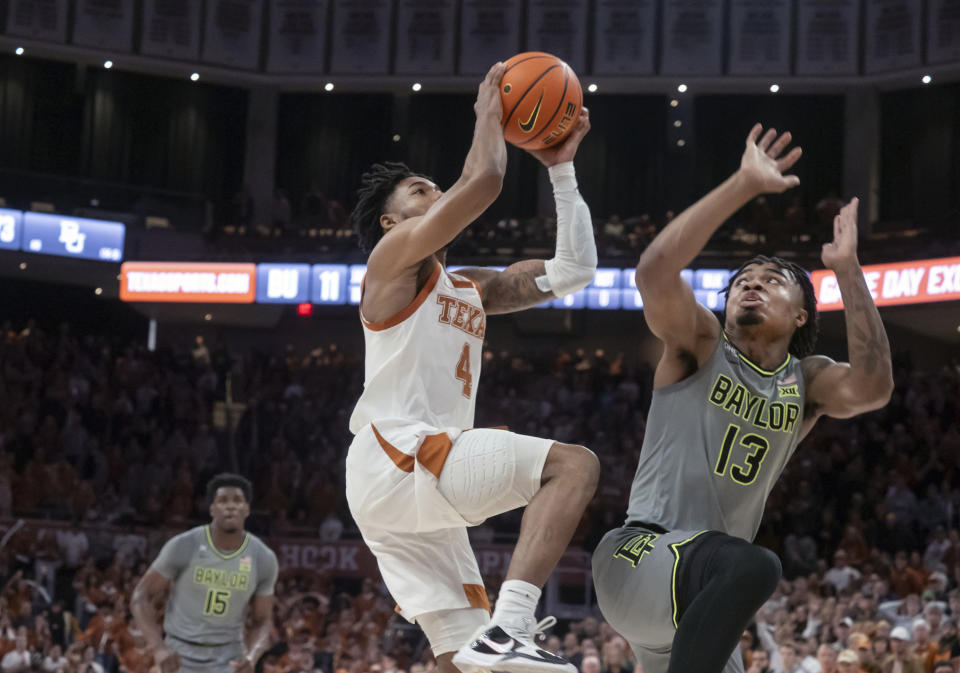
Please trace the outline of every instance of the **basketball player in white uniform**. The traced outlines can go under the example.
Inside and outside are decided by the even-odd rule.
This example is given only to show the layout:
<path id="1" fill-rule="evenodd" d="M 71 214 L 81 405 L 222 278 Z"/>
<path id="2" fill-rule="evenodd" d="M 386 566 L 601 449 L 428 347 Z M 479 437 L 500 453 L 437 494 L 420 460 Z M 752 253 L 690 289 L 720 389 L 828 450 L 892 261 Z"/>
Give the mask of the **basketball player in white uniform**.
<path id="1" fill-rule="evenodd" d="M 442 671 L 473 671 L 480 668 L 521 673 L 577 670 L 568 662 L 534 646 L 535 634 L 550 625 L 552 617 L 537 624 L 534 615 L 541 589 L 563 553 L 595 489 L 600 467 L 589 449 L 494 429 L 472 429 L 487 314 L 519 311 L 581 289 L 593 280 L 597 259 L 590 213 L 578 192 L 572 160 L 590 125 L 586 109 L 566 142 L 555 148 L 530 152 L 549 168 L 557 206 L 557 249 L 553 259 L 517 262 L 502 272 L 479 268 L 447 272 L 445 247 L 499 196 L 506 166 L 499 85 L 505 67 L 498 62 L 479 86 L 474 137 L 459 180 L 446 191 L 399 163 L 376 165 L 365 175 L 352 216 L 362 247 L 370 251 L 360 308 L 366 344 L 365 388 L 350 420 L 354 437 L 346 462 L 346 495 L 351 511 L 403 616 L 423 627 Z M 525 506 L 521 532 L 492 616 L 466 529 L 494 515 Z"/>

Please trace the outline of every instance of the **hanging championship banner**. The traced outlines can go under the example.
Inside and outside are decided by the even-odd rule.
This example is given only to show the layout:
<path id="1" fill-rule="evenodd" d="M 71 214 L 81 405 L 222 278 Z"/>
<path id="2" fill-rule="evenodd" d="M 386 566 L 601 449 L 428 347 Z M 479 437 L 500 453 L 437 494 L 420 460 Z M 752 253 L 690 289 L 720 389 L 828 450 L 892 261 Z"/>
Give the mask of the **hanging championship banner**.
<path id="1" fill-rule="evenodd" d="M 662 52 L 661 74 L 672 75 L 720 75 L 722 66 L 723 11 L 723 0 L 671 0 L 663 5 Z"/>
<path id="2" fill-rule="evenodd" d="M 258 68 L 263 14 L 263 0 L 208 0 L 205 25 L 202 59 L 209 62 L 252 70 Z"/>
<path id="3" fill-rule="evenodd" d="M 67 14 L 68 4 L 67 0 L 8 0 L 7 11 L 6 34 L 50 42 L 65 43 L 67 30 Z"/>
<path id="4" fill-rule="evenodd" d="M 939 63 L 960 60 L 960 0 L 928 0 L 927 63 Z"/>
<path id="5" fill-rule="evenodd" d="M 522 20 L 520 0 L 463 0 L 461 15 L 459 68 L 460 74 L 485 74 L 495 62 L 506 60 L 520 51 L 520 28 Z"/>
<path id="6" fill-rule="evenodd" d="M 198 60 L 200 47 L 201 3 L 184 0 L 143 0 L 143 25 L 140 52 L 144 54 L 187 60 Z"/>
<path id="7" fill-rule="evenodd" d="M 565 61 L 575 72 L 583 74 L 586 69 L 586 46 L 587 4 L 586 0 L 528 0 L 527 25 L 527 50 L 551 53 Z"/>
<path id="8" fill-rule="evenodd" d="M 866 73 L 872 73 L 919 66 L 921 62 L 921 22 L 922 8 L 919 2 L 908 0 L 868 0 L 866 7 L 866 24 L 864 32 L 866 41 L 865 60 Z"/>
<path id="9" fill-rule="evenodd" d="M 737 75 L 770 74 L 790 74 L 791 18 L 791 2 L 787 0 L 730 0 L 730 19 L 728 73 Z"/>
<path id="10" fill-rule="evenodd" d="M 333 12 L 333 46 L 331 58 L 331 71 L 338 74 L 386 74 L 389 70 L 389 52 L 391 17 L 391 3 L 387 0 L 335 0 Z"/>
<path id="11" fill-rule="evenodd" d="M 654 73 L 654 53 L 657 30 L 656 19 L 656 4 L 651 0 L 598 0 L 595 11 L 592 73 L 602 75 L 624 74 L 647 75 Z"/>
<path id="12" fill-rule="evenodd" d="M 398 74 L 418 74 L 448 75 L 454 73 L 454 48 L 456 3 L 452 0 L 399 0 L 397 7 L 397 27 L 394 72 Z"/>
<path id="13" fill-rule="evenodd" d="M 134 0 L 78 0 L 75 7 L 74 24 L 72 43 L 78 45 L 127 52 L 132 52 Z"/>
<path id="14" fill-rule="evenodd" d="M 797 17 L 796 73 L 803 75 L 853 75 L 858 73 L 859 0 L 798 0 Z"/>
<path id="15" fill-rule="evenodd" d="M 325 58 L 326 36 L 329 13 L 329 4 L 327 0 L 272 0 L 269 4 L 270 12 L 267 68 L 268 72 L 319 73 L 325 72 Z"/>

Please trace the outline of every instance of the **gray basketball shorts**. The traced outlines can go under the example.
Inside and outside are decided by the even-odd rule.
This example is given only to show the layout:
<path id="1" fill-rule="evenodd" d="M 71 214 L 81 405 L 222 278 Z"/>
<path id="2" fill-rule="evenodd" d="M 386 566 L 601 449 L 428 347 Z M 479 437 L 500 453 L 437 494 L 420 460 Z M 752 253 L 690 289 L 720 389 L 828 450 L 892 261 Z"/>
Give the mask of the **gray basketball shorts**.
<path id="1" fill-rule="evenodd" d="M 666 673 L 674 638 L 680 619 L 680 602 L 679 583 L 685 559 L 696 546 L 695 542 L 714 531 L 678 530 L 660 534 L 638 527 L 621 527 L 608 532 L 597 546 L 592 559 L 592 572 L 598 603 L 604 619 L 628 641 L 645 673 Z M 743 664 L 737 648 L 724 668 L 724 673 L 743 673 Z"/>
<path id="2" fill-rule="evenodd" d="M 165 640 L 166 645 L 179 654 L 181 664 L 180 673 L 233 673 L 235 667 L 233 661 L 238 665 L 244 655 L 242 643 L 229 644 L 218 646 L 206 646 L 189 643 L 168 636 Z"/>

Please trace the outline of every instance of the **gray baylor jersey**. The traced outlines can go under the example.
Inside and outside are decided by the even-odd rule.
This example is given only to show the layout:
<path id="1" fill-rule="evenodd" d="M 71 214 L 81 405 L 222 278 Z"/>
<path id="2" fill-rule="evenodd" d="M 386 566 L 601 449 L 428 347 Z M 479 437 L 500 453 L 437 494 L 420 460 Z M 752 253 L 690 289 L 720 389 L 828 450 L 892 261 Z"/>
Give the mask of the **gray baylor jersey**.
<path id="1" fill-rule="evenodd" d="M 669 530 L 716 530 L 752 541 L 758 530 L 767 497 L 800 440 L 804 405 L 804 386 L 800 361 L 789 355 L 775 371 L 765 371 L 750 361 L 723 336 L 709 361 L 687 379 L 654 391 L 637 471 L 631 489 L 627 520 L 657 524 Z"/>
<path id="2" fill-rule="evenodd" d="M 278 565 L 276 555 L 256 536 L 246 532 L 241 548 L 225 554 L 214 546 L 209 526 L 204 525 L 191 529 L 170 539 L 164 546 L 151 568 L 173 582 L 164 617 L 164 631 L 175 638 L 203 645 L 220 645 L 242 642 L 246 607 L 254 595 L 273 595 L 278 573 Z"/>

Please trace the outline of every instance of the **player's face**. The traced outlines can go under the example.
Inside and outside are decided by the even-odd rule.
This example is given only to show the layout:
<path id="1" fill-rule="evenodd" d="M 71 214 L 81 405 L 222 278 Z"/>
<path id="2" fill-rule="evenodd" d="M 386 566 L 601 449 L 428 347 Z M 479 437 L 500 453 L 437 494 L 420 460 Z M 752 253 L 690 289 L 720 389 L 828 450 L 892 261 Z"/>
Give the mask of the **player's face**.
<path id="1" fill-rule="evenodd" d="M 387 203 L 388 210 L 400 216 L 400 221 L 412 217 L 424 215 L 440 197 L 443 193 L 436 184 L 426 178 L 419 176 L 411 176 L 398 183 Z"/>
<path id="2" fill-rule="evenodd" d="M 802 290 L 789 274 L 772 263 L 750 264 L 735 278 L 728 295 L 726 309 L 728 323 L 732 321 L 734 325 L 744 327 L 756 325 L 766 325 L 775 328 L 777 332 L 791 332 L 806 322 L 807 315 L 803 307 L 803 297 Z"/>
<path id="3" fill-rule="evenodd" d="M 214 499 L 210 506 L 210 513 L 214 523 L 220 530 L 229 533 L 236 532 L 243 529 L 245 521 L 249 514 L 249 505 L 242 490 L 237 487 L 224 486 L 217 489 Z"/>

